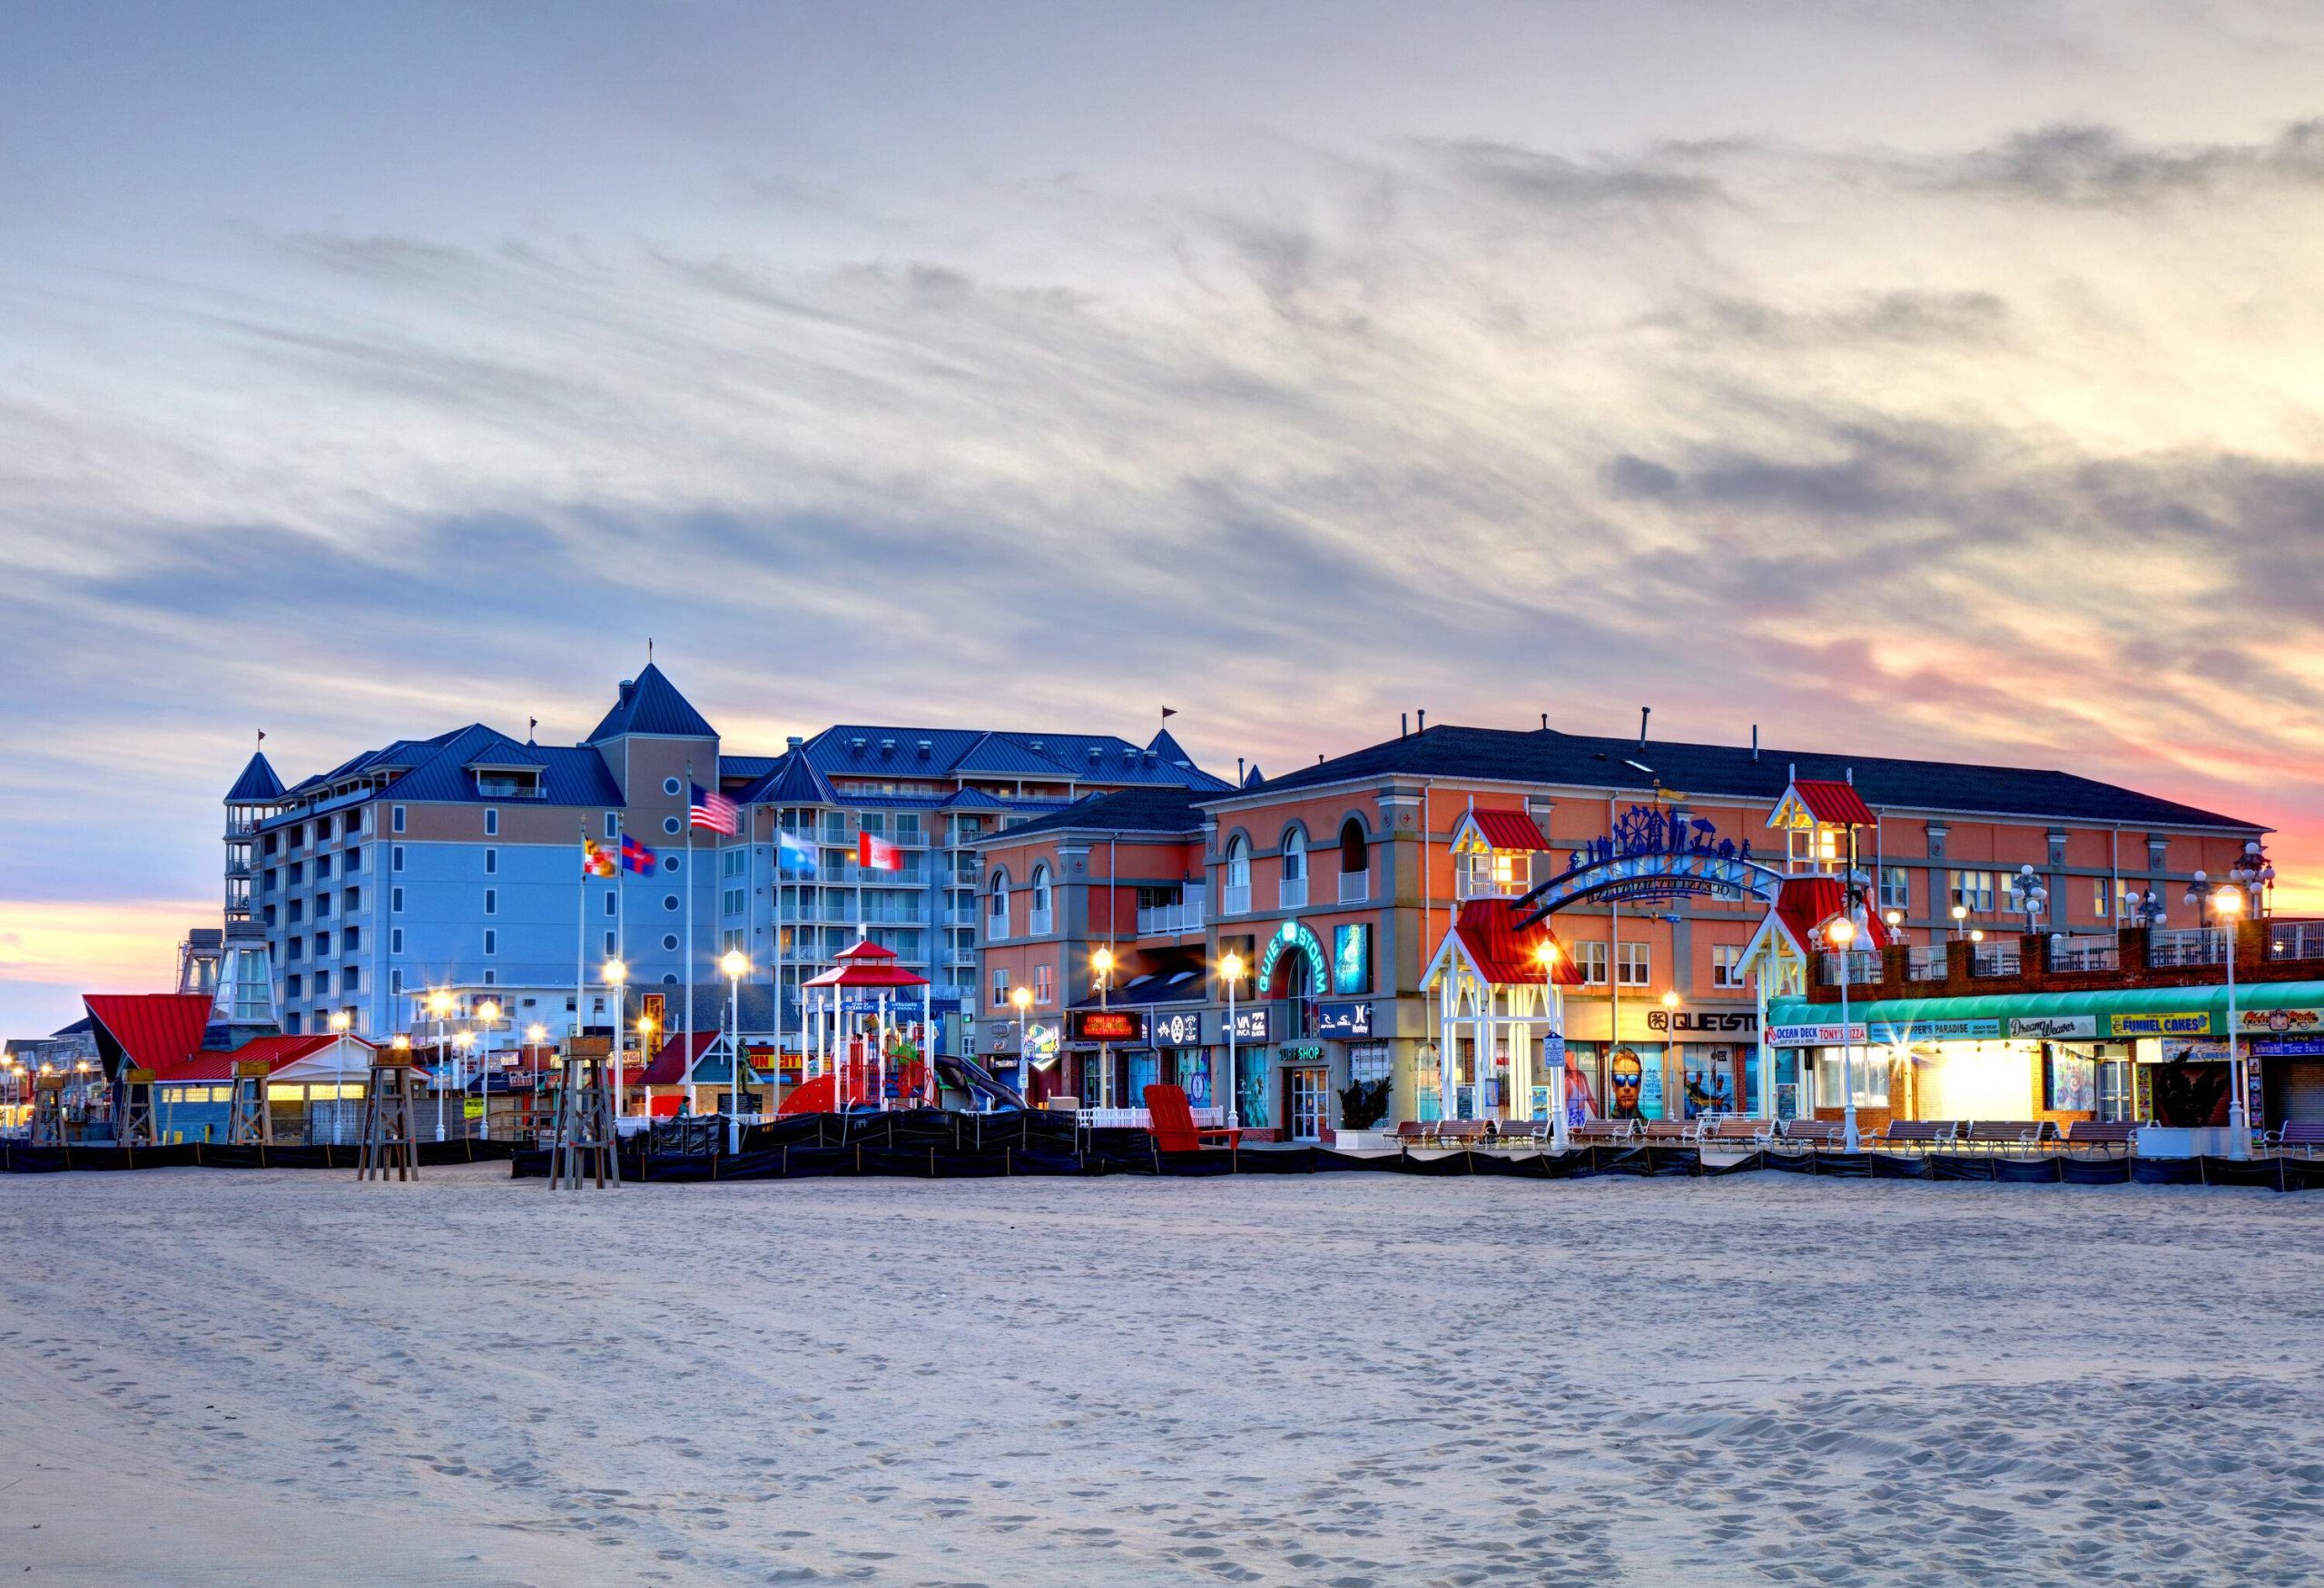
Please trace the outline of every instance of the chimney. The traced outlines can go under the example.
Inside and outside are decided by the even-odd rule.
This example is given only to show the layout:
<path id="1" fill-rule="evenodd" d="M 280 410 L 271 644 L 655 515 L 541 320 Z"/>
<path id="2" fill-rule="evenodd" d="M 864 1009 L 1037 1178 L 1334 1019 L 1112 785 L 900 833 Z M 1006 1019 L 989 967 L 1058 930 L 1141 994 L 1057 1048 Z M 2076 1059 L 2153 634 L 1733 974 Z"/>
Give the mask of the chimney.
<path id="1" fill-rule="evenodd" d="M 1648 725 L 1650 715 L 1651 706 L 1642 706 L 1640 729 L 1638 743 L 1641 748 L 1646 745 L 1648 737 Z"/>
<path id="2" fill-rule="evenodd" d="M 1758 725 L 1755 722 L 1751 728 L 1751 759 L 1755 764 L 1759 761 L 1759 739 Z"/>
<path id="3" fill-rule="evenodd" d="M 1547 718 L 1547 715 L 1545 711 L 1541 714 L 1541 731 L 1548 731 Z"/>
<path id="4" fill-rule="evenodd" d="M 1422 733 L 1425 732 L 1425 709 L 1419 709 L 1416 716 L 1417 731 Z"/>
<path id="5" fill-rule="evenodd" d="M 1410 730 L 1410 712 L 1400 714 L 1400 727 L 1399 735 L 1400 739 L 1408 736 Z"/>
<path id="6" fill-rule="evenodd" d="M 791 735 L 786 737 L 786 745 L 788 750 L 796 751 L 803 745 L 803 737 L 797 735 Z"/>
<path id="7" fill-rule="evenodd" d="M 1245 757 L 1237 757 L 1237 776 L 1236 783 L 1238 787 L 1244 784 L 1246 778 Z"/>

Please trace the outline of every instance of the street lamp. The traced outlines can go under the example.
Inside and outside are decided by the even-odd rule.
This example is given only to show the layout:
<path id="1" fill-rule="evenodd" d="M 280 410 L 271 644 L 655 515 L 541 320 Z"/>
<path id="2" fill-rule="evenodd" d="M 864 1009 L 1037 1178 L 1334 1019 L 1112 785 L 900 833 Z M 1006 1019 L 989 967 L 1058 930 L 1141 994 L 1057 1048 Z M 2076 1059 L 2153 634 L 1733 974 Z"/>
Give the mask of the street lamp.
<path id="1" fill-rule="evenodd" d="M 2046 911 L 2049 893 L 2030 863 L 2025 863 L 2010 880 L 2008 885 L 2017 908 L 2026 918 L 2025 932 L 2030 934 L 2038 931 L 2036 922 Z"/>
<path id="2" fill-rule="evenodd" d="M 458 1070 L 464 1096 L 464 1132 L 465 1136 L 466 1088 L 469 1050 L 476 1041 L 476 1033 L 465 1031 L 455 1034 L 452 1040 L 458 1060 Z"/>
<path id="3" fill-rule="evenodd" d="M 2230 879 L 2244 892 L 2255 918 L 2267 912 L 2266 891 L 2275 882 L 2275 871 L 2260 840 L 2255 838 L 2246 842 L 2242 852 L 2230 868 Z"/>
<path id="4" fill-rule="evenodd" d="M 1544 977 L 1543 1011 L 1548 1029 L 1543 1045 L 1544 1066 L 1554 1078 L 1551 1090 L 1552 1151 L 1562 1153 L 1569 1149 L 1566 1087 L 1566 1057 L 1561 994 L 1554 976 L 1561 953 L 1555 941 L 1544 941 L 1535 952 Z"/>
<path id="5" fill-rule="evenodd" d="M 332 1012 L 329 1021 L 330 1028 L 334 1033 L 344 1034 L 350 1030 L 352 1022 L 351 1015 L 345 1009 Z"/>
<path id="6" fill-rule="evenodd" d="M 1956 902 L 1951 906 L 1949 913 L 1954 923 L 1954 930 L 1955 933 L 1961 932 L 1969 912 L 1967 905 L 1964 902 Z"/>
<path id="7" fill-rule="evenodd" d="M 1096 977 L 1102 1014 L 1109 1009 L 1109 991 L 1116 962 L 1111 947 L 1102 946 L 1094 951 L 1091 960 Z M 1111 1107 L 1112 1077 L 1109 1038 L 1101 1036 L 1101 1044 L 1098 1094 L 1094 1106 Z"/>
<path id="8" fill-rule="evenodd" d="M 613 1039 L 614 1113 L 617 1119 L 625 1115 L 625 1090 L 623 1083 L 624 1029 L 626 1021 L 625 988 L 627 967 L 619 957 L 610 957 L 604 963 L 601 973 L 604 981 L 612 988 L 615 1004 L 612 1021 Z"/>
<path id="9" fill-rule="evenodd" d="M 438 1101 L 436 1137 L 439 1142 L 446 1139 L 444 1087 L 446 1064 L 446 1039 L 444 1027 L 454 1002 L 449 991 L 436 988 L 428 993 L 425 1005 L 436 1022 L 436 1035 L 432 1050 L 434 1060 L 434 1087 Z"/>
<path id="10" fill-rule="evenodd" d="M 1850 972 L 1847 955 L 1857 929 L 1846 916 L 1835 917 L 1825 928 L 1827 941 L 1840 955 L 1841 1021 L 1843 1043 L 1844 1145 L 1850 1153 L 1860 1149 L 1853 1078 L 1853 1047 L 1849 1004 Z"/>
<path id="11" fill-rule="evenodd" d="M 730 1021 L 729 1039 L 730 1090 L 730 1152 L 739 1152 L 740 1129 L 740 1082 L 742 1065 L 739 1022 L 739 983 L 751 969 L 750 961 L 737 949 L 730 949 L 721 957 L 720 967 L 730 981 Z"/>
<path id="12" fill-rule="evenodd" d="M 1033 1001 L 1030 988 L 1020 983 L 1010 991 L 1009 1001 L 1017 1014 L 1019 1029 L 1019 1074 L 1020 1099 L 1028 1109 L 1031 1107 L 1028 1013 Z"/>
<path id="13" fill-rule="evenodd" d="M 2238 919 L 2247 903 L 2241 889 L 2233 885 L 2222 885 L 2212 893 L 2211 903 L 2225 922 L 2227 933 L 2226 963 L 2227 1010 L 2230 1076 L 2232 1091 L 2230 1110 L 2230 1156 L 2240 1159 L 2250 1156 L 2250 1087 L 2239 1041 L 2236 976 Z"/>
<path id="14" fill-rule="evenodd" d="M 1224 1090 L 1216 1100 L 1222 1122 L 1227 1129 L 1240 1129 L 1236 1081 L 1236 999 L 1240 982 L 1246 972 L 1245 962 L 1239 954 L 1229 952 L 1219 962 L 1218 971 L 1227 988 L 1226 1050 Z"/>

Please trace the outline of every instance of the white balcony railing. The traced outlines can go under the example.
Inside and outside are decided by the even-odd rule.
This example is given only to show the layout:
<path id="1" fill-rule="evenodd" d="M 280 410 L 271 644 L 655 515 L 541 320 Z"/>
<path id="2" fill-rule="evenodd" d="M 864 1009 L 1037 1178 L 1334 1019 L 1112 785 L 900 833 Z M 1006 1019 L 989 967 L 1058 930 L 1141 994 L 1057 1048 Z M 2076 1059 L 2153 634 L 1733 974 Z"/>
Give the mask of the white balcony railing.
<path id="1" fill-rule="evenodd" d="M 1222 910 L 1225 914 L 1233 915 L 1246 913 L 1251 910 L 1251 887 L 1246 883 L 1239 885 L 1226 885 L 1222 888 Z"/>
<path id="2" fill-rule="evenodd" d="M 1005 940 L 1009 935 L 1009 918 L 1004 912 L 994 912 L 988 915 L 986 922 L 985 937 L 988 942 L 998 942 Z"/>
<path id="3" fill-rule="evenodd" d="M 2021 971 L 2020 950 L 2015 943 L 2004 944 L 1976 944 L 1973 950 L 1972 974 L 1978 977 L 2015 977 Z"/>
<path id="4" fill-rule="evenodd" d="M 2110 972 L 2119 969 L 2119 945 L 2113 937 L 2075 937 L 2054 933 L 2051 940 L 2049 969 L 2059 972 Z"/>
<path id="5" fill-rule="evenodd" d="M 1137 913 L 1137 930 L 1140 936 L 1168 935 L 1202 931 L 1205 924 L 1205 905 L 1199 896 L 1183 896 L 1177 903 L 1141 907 Z"/>
<path id="6" fill-rule="evenodd" d="M 1907 978 L 1915 981 L 1945 981 L 1949 972 L 1947 953 L 1943 944 L 1927 947 L 1915 947 L 1909 951 Z"/>
<path id="7" fill-rule="evenodd" d="M 2157 929 L 2149 930 L 2148 964 L 2152 967 L 2169 967 L 2224 964 L 2226 955 L 2226 934 L 2213 929 Z"/>
<path id="8" fill-rule="evenodd" d="M 1370 898 L 1370 873 L 1368 869 L 1361 872 L 1343 872 L 1339 876 L 1338 902 L 1343 904 L 1365 902 Z"/>
<path id="9" fill-rule="evenodd" d="M 1827 952 L 1822 955 L 1822 984 L 1829 986 L 1842 985 L 1844 980 L 1847 985 L 1876 984 L 1882 978 L 1881 955 L 1876 952 L 1855 951 L 1846 953 Z"/>
<path id="10" fill-rule="evenodd" d="M 2314 921 L 2268 922 L 2269 942 L 2269 958 L 2273 959 L 2305 959 L 2324 957 L 2324 922 Z"/>
<path id="11" fill-rule="evenodd" d="M 1296 879 L 1285 879 L 1281 883 L 1279 895 L 1279 906 L 1285 909 L 1295 909 L 1305 907 L 1307 902 L 1308 891 L 1306 880 L 1303 877 Z"/>
<path id="12" fill-rule="evenodd" d="M 1029 911 L 1029 935 L 1037 937 L 1049 934 L 1053 929 L 1053 910 L 1037 909 Z"/>

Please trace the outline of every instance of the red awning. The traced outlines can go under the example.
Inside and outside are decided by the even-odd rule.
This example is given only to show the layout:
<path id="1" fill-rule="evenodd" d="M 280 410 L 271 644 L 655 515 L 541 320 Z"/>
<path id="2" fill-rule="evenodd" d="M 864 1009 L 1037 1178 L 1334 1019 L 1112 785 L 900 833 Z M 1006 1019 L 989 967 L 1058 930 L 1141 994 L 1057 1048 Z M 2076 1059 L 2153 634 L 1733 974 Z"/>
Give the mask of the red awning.
<path id="1" fill-rule="evenodd" d="M 1551 846 L 1531 816 L 1521 811 L 1490 809 L 1476 809 L 1467 813 L 1482 836 L 1494 850 L 1533 852 L 1547 852 Z"/>
<path id="2" fill-rule="evenodd" d="M 1839 825 L 1875 826 L 1876 818 L 1851 784 L 1840 781 L 1794 779 L 1791 789 L 1817 822 Z"/>
<path id="3" fill-rule="evenodd" d="M 1819 935 L 1825 924 L 1842 915 L 1846 908 L 1846 893 L 1839 880 L 1826 876 L 1792 878 L 1784 883 L 1776 905 L 1776 914 L 1795 944 L 1803 953 L 1810 954 L 1828 948 Z M 1876 915 L 1871 915 L 1862 923 L 1864 932 L 1860 949 L 1877 951 L 1888 945 L 1887 927 Z"/>
<path id="4" fill-rule="evenodd" d="M 266 1060 L 270 1076 L 339 1040 L 335 1035 L 328 1034 L 261 1036 L 231 1050 L 208 1050 L 196 1052 L 173 1069 L 157 1071 L 157 1080 L 172 1083 L 231 1080 L 237 1061 Z"/>
<path id="5" fill-rule="evenodd" d="M 925 978 L 891 964 L 856 962 L 840 965 L 802 983 L 807 987 L 842 987 L 877 990 L 925 987 L 931 985 Z"/>
<path id="6" fill-rule="evenodd" d="M 1468 956 L 1486 981 L 1495 985 L 1539 984 L 1544 973 L 1538 954 L 1542 944 L 1557 942 L 1545 919 L 1520 931 L 1516 901 L 1501 898 L 1470 900 L 1462 904 L 1454 929 Z M 1582 974 L 1561 945 L 1554 973 L 1556 981 L 1561 985 L 1580 985 Z"/>

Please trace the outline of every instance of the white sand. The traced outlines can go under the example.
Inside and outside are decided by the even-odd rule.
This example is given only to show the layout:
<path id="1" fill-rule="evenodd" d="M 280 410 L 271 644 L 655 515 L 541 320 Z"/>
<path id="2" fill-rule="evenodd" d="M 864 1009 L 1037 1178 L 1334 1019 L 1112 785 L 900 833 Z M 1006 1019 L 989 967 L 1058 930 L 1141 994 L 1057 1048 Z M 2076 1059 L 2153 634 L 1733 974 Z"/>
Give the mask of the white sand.
<path id="1" fill-rule="evenodd" d="M 188 1171 L 0 1179 L 0 1583 L 2284 1583 L 2324 1578 L 2324 1195 L 1738 1179 L 1558 1184 L 1361 1176 L 1226 1181 L 820 1182 L 562 1194 L 468 1168 L 407 1188 L 359 1187 L 343 1174 Z"/>

